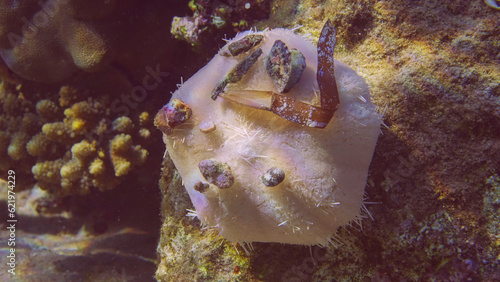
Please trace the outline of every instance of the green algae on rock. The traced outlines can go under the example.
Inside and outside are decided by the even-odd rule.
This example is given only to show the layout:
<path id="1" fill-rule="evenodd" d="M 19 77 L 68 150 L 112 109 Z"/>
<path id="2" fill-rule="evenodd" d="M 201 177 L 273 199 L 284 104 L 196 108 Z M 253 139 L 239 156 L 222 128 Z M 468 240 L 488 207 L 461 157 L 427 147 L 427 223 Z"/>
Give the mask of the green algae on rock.
<path id="1" fill-rule="evenodd" d="M 198 247 L 192 256 L 177 255 L 169 240 L 171 234 L 175 234 L 176 248 L 185 254 L 197 242 L 219 242 L 209 229 L 200 234 L 197 220 L 183 220 L 182 231 L 163 230 L 165 235 L 161 249 L 162 262 L 158 277 L 163 277 L 167 281 L 180 272 L 186 280 L 205 279 L 251 281 L 437 281 L 453 279 L 459 281 L 497 281 L 500 270 L 497 234 L 498 209 L 493 181 L 500 170 L 499 121 L 500 73 L 498 65 L 500 35 L 498 11 L 489 8 L 481 1 L 463 2 L 450 0 L 399 2 L 395 1 L 343 0 L 313 1 L 273 0 L 270 19 L 258 23 L 257 29 L 262 30 L 268 27 L 298 28 L 297 32 L 309 38 L 316 38 L 326 15 L 330 15 L 338 30 L 337 58 L 357 70 L 370 86 L 375 104 L 385 108 L 384 124 L 370 171 L 366 190 L 368 201 L 380 203 L 369 206 L 375 221 L 363 221 L 362 233 L 354 228 L 340 229 L 341 248 L 318 251 L 326 254 L 317 259 L 314 246 L 311 255 L 309 249 L 288 245 L 253 243 L 254 250 L 247 256 L 232 255 L 231 251 Z M 240 275 L 234 274 L 235 262 L 242 260 Z M 165 225 L 172 224 L 171 218 L 165 218 Z M 176 204 L 169 201 L 164 210 Z M 186 245 L 181 247 L 183 238 Z"/>

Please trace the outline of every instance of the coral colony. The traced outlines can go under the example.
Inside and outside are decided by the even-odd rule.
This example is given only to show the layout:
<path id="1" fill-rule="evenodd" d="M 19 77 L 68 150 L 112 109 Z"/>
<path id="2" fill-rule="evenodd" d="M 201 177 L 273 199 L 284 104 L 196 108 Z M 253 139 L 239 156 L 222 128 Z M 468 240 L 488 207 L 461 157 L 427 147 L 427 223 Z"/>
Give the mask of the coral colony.
<path id="1" fill-rule="evenodd" d="M 323 29 L 316 49 L 308 40 L 285 29 L 266 30 L 262 32 L 243 32 L 228 42 L 211 61 L 178 89 L 168 104 L 161 109 L 155 119 L 156 126 L 163 131 L 167 149 L 181 176 L 201 222 L 215 229 L 228 240 L 239 242 L 274 242 L 311 245 L 315 244 L 328 245 L 339 227 L 361 219 L 362 202 L 368 169 L 379 132 L 381 116 L 370 100 L 369 90 L 363 79 L 345 65 L 333 59 L 336 36 L 335 29 L 328 20 Z"/>

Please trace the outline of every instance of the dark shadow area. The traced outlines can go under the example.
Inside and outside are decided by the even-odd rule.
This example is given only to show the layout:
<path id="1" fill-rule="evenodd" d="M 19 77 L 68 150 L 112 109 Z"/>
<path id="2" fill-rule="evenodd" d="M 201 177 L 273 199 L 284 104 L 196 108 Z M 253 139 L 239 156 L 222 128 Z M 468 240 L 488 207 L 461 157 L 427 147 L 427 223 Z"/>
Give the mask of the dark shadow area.
<path id="1" fill-rule="evenodd" d="M 352 19 L 351 19 L 346 32 L 345 44 L 348 49 L 353 49 L 364 40 L 373 27 L 374 26 L 373 21 L 373 16 L 368 9 L 356 13 Z"/>
<path id="2" fill-rule="evenodd" d="M 152 263 L 135 257 L 122 256 L 114 254 L 101 253 L 99 254 L 93 254 L 86 256 L 73 256 L 57 260 L 53 262 L 56 270 L 72 277 L 73 281 L 88 281 L 99 277 L 99 279 L 111 281 L 157 281 L 149 274 L 155 272 L 157 266 Z M 96 273 L 96 276 L 89 275 L 89 273 Z"/>

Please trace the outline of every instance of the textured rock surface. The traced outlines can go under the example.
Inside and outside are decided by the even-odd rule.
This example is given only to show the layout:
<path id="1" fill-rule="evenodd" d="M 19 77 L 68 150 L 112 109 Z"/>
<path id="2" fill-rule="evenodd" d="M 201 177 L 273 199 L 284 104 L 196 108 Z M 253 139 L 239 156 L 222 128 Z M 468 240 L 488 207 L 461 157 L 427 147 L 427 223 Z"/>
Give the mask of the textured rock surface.
<path id="1" fill-rule="evenodd" d="M 389 127 L 384 129 L 376 149 L 367 188 L 368 200 L 379 204 L 367 205 L 375 220 L 364 220 L 362 233 L 354 229 L 341 230 L 342 246 L 327 250 L 313 248 L 312 253 L 305 247 L 256 243 L 248 256 L 240 248 L 240 255 L 232 255 L 234 249 L 229 242 L 221 242 L 218 249 L 208 249 L 208 242 L 219 242 L 212 231 L 206 230 L 199 234 L 197 220 L 184 218 L 180 224 L 172 219 L 175 213 L 168 208 L 164 208 L 165 227 L 160 247 L 165 254 L 174 254 L 200 241 L 199 251 L 187 258 L 177 256 L 175 260 L 163 254 L 157 277 L 163 278 L 206 279 L 268 281 L 286 281 L 335 280 L 339 281 L 456 280 L 500 280 L 498 225 L 498 184 L 500 147 L 497 133 L 500 129 L 499 96 L 500 71 L 498 65 L 500 36 L 498 11 L 487 7 L 482 1 L 465 3 L 458 1 L 414 1 L 407 3 L 392 1 L 300 1 L 278 0 L 272 2 L 270 19 L 259 23 L 260 27 L 294 27 L 302 25 L 298 32 L 316 37 L 326 17 L 330 17 L 339 31 L 339 47 L 338 58 L 359 71 L 369 84 L 376 104 L 386 109 L 384 121 Z M 185 267 L 188 261 L 201 261 L 197 266 Z"/>
<path id="2" fill-rule="evenodd" d="M 216 2 L 201 0 L 194 0 L 189 2 L 189 7 L 193 13 L 193 16 L 174 17 L 172 23 L 171 34 L 177 39 L 185 41 L 197 51 L 202 51 L 212 50 L 212 47 L 217 45 L 217 38 L 229 33 L 246 30 L 259 20 L 265 19 L 269 13 L 270 0 L 252 0 L 216 1 Z"/>

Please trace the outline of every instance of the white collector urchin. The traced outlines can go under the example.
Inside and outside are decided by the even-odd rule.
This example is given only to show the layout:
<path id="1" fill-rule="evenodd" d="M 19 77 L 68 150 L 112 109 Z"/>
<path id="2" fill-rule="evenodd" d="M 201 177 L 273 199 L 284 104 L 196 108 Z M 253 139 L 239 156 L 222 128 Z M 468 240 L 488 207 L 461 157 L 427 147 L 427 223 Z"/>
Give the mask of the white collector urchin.
<path id="1" fill-rule="evenodd" d="M 364 80 L 347 66 L 333 59 L 336 31 L 328 21 L 321 33 L 317 48 L 304 38 L 286 29 L 276 29 L 259 32 L 243 32 L 227 43 L 210 62 L 187 81 L 174 93 L 171 101 L 161 109 L 155 119 L 156 126 L 163 131 L 167 149 L 182 178 L 199 218 L 203 224 L 217 229 L 226 239 L 237 242 L 273 242 L 310 245 L 328 245 L 338 228 L 359 219 L 368 169 L 379 132 L 381 116 L 370 100 L 369 90 Z"/>

